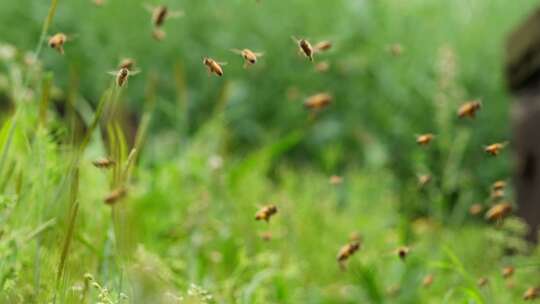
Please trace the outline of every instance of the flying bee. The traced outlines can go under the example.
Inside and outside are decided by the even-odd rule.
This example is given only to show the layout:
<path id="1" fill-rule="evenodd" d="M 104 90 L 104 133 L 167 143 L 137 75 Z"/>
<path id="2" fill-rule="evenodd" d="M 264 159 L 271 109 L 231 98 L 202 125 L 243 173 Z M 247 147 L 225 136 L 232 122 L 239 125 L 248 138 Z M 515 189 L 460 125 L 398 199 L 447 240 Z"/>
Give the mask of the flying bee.
<path id="1" fill-rule="evenodd" d="M 298 39 L 293 36 L 292 38 L 297 44 L 299 48 L 299 51 L 312 61 L 314 60 L 313 56 L 314 54 L 314 50 L 312 46 L 308 40 L 304 39 Z"/>
<path id="2" fill-rule="evenodd" d="M 331 175 L 329 179 L 329 183 L 332 185 L 338 185 L 342 183 L 343 179 L 341 176 L 335 175 Z"/>
<path id="3" fill-rule="evenodd" d="M 244 60 L 244 66 L 242 67 L 246 68 L 250 66 L 250 65 L 254 65 L 257 62 L 258 58 L 264 56 L 264 53 L 260 52 L 255 52 L 249 49 L 241 49 L 243 50 L 237 49 L 231 49 L 231 51 L 242 56 Z"/>
<path id="4" fill-rule="evenodd" d="M 104 202 L 109 205 L 112 205 L 125 196 L 127 192 L 125 188 L 123 186 L 112 191 L 104 198 Z"/>
<path id="5" fill-rule="evenodd" d="M 324 61 L 317 63 L 315 66 L 315 70 L 320 73 L 323 73 L 328 71 L 330 67 L 330 65 L 328 61 Z"/>
<path id="6" fill-rule="evenodd" d="M 398 43 L 394 43 L 388 47 L 388 51 L 394 56 L 398 57 L 399 56 L 403 53 L 403 49 L 402 45 Z"/>
<path id="7" fill-rule="evenodd" d="M 505 181 L 501 180 L 494 182 L 491 188 L 492 188 L 492 191 L 504 190 L 506 187 L 507 183 Z"/>
<path id="8" fill-rule="evenodd" d="M 256 214 L 255 217 L 256 220 L 265 220 L 267 223 L 270 219 L 270 218 L 278 212 L 277 206 L 273 205 L 268 205 L 259 210 Z"/>
<path id="9" fill-rule="evenodd" d="M 406 246 L 402 246 L 397 249 L 396 248 L 396 252 L 399 258 L 403 261 L 406 259 L 410 252 L 410 248 Z"/>
<path id="10" fill-rule="evenodd" d="M 422 286 L 427 288 L 427 287 L 431 286 L 434 280 L 434 276 L 431 274 L 429 274 L 424 277 L 422 282 Z"/>
<path id="11" fill-rule="evenodd" d="M 100 168 L 107 169 L 115 165 L 116 162 L 115 161 L 108 158 L 100 158 L 92 162 L 92 163 L 95 167 Z"/>
<path id="12" fill-rule="evenodd" d="M 418 184 L 420 188 L 422 188 L 428 185 L 432 180 L 432 176 L 429 174 L 426 174 L 418 176 Z"/>
<path id="13" fill-rule="evenodd" d="M 132 71 L 134 68 L 136 63 L 134 59 L 130 58 L 125 58 L 121 60 L 118 66 L 118 69 L 120 69 L 124 68 L 130 70 L 128 71 Z"/>
<path id="14" fill-rule="evenodd" d="M 207 66 L 209 75 L 212 73 L 217 75 L 218 76 L 223 76 L 223 70 L 222 65 L 226 65 L 228 63 L 222 62 L 218 62 L 213 59 L 208 57 L 204 57 L 203 60 L 203 64 Z"/>
<path id="15" fill-rule="evenodd" d="M 506 147 L 507 143 L 508 142 L 505 142 L 501 143 L 495 143 L 484 147 L 484 151 L 490 155 L 492 156 L 496 156 L 500 154 L 501 150 Z"/>
<path id="16" fill-rule="evenodd" d="M 265 231 L 267 232 L 261 232 L 259 235 L 262 240 L 267 241 L 271 241 L 273 236 L 272 237 L 272 233 L 269 231 Z"/>
<path id="17" fill-rule="evenodd" d="M 478 280 L 477 285 L 480 287 L 482 287 L 488 284 L 489 282 L 489 281 L 486 277 L 482 277 Z"/>
<path id="18" fill-rule="evenodd" d="M 345 269 L 345 263 L 354 253 L 360 249 L 360 242 L 356 241 L 353 241 L 341 247 L 336 258 L 339 264 L 342 269 Z"/>
<path id="19" fill-rule="evenodd" d="M 427 134 L 422 134 L 417 136 L 416 140 L 417 144 L 424 146 L 428 145 L 434 138 L 434 135 L 430 133 L 425 133 Z"/>
<path id="20" fill-rule="evenodd" d="M 164 22 L 169 18 L 175 18 L 184 16 L 184 15 L 183 11 L 172 11 L 165 5 L 159 5 L 155 7 L 153 7 L 149 5 L 145 5 L 145 7 L 151 14 L 152 25 L 157 28 L 163 26 Z"/>
<path id="21" fill-rule="evenodd" d="M 159 28 L 154 28 L 152 32 L 152 36 L 156 41 L 160 41 L 164 40 L 166 36 L 166 32 L 163 30 Z"/>
<path id="22" fill-rule="evenodd" d="M 98 6 L 98 7 L 103 5 L 105 1 L 103 0 L 93 0 L 92 3 L 93 1 L 94 5 Z"/>
<path id="23" fill-rule="evenodd" d="M 503 198 L 505 194 L 505 191 L 502 189 L 498 190 L 493 190 L 491 193 L 491 199 L 493 200 L 497 200 Z"/>
<path id="24" fill-rule="evenodd" d="M 111 75 L 115 76 L 116 78 L 115 82 L 118 87 L 123 87 L 127 82 L 129 77 L 135 75 L 139 73 L 139 71 L 131 71 L 127 68 L 123 67 L 118 70 L 119 71 L 115 71 L 107 72 Z"/>
<path id="25" fill-rule="evenodd" d="M 489 209 L 486 213 L 485 218 L 489 220 L 501 220 L 508 216 L 512 211 L 513 210 L 512 206 L 508 203 L 498 203 Z"/>
<path id="26" fill-rule="evenodd" d="M 459 118 L 466 118 L 464 117 L 474 118 L 476 114 L 476 113 L 481 107 L 481 102 L 478 100 L 473 100 L 465 103 L 460 106 L 457 113 Z"/>
<path id="27" fill-rule="evenodd" d="M 321 41 L 317 43 L 313 46 L 313 51 L 314 53 L 318 53 L 327 51 L 331 49 L 333 45 L 330 41 L 328 41 L 324 40 L 326 41 Z"/>
<path id="28" fill-rule="evenodd" d="M 48 46 L 56 50 L 61 54 L 63 55 L 64 53 L 64 44 L 70 40 L 66 34 L 62 33 L 57 33 L 49 38 L 48 41 Z"/>
<path id="29" fill-rule="evenodd" d="M 523 295 L 523 299 L 526 300 L 533 300 L 540 296 L 540 288 L 536 287 L 531 287 L 527 289 Z"/>
<path id="30" fill-rule="evenodd" d="M 510 278 L 514 273 L 515 269 L 513 267 L 509 266 L 504 268 L 503 267 L 501 274 L 502 272 L 502 276 L 507 279 L 508 278 Z"/>
<path id="31" fill-rule="evenodd" d="M 479 214 L 483 211 L 484 207 L 481 204 L 477 203 L 475 204 L 473 204 L 469 209 L 469 213 L 474 216 Z"/>
<path id="32" fill-rule="evenodd" d="M 333 100 L 333 96 L 328 93 L 324 92 L 325 93 L 319 93 L 311 96 L 306 99 L 304 103 L 304 106 L 309 109 L 318 110 L 327 107 Z"/>

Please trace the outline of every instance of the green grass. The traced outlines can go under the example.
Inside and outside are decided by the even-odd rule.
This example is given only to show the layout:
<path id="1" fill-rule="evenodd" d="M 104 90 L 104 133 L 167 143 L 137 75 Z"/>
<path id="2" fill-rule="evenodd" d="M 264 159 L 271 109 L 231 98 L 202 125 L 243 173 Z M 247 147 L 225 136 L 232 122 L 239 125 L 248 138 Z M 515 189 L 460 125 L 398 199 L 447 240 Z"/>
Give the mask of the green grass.
<path id="1" fill-rule="evenodd" d="M 109 1 L 99 9 L 87 1 L 52 1 L 48 4 L 24 0 L 0 3 L 0 32 L 5 41 L 18 47 L 0 44 L 0 285 L 0 303 L 519 303 L 526 288 L 540 286 L 540 248 L 522 240 L 527 228 L 516 216 L 495 224 L 467 213 L 472 203 L 494 204 L 488 197 L 490 183 L 512 174 L 509 153 L 491 160 L 481 153 L 481 145 L 508 138 L 507 99 L 501 72 L 504 35 L 535 6 L 535 1 L 388 1 L 260 1 L 184 1 L 170 5 L 187 11 L 185 18 L 167 21 L 167 39 L 160 43 L 150 40 L 148 15 L 138 1 Z M 290 35 L 335 41 L 336 49 L 316 60 L 329 60 L 333 66 L 327 74 L 315 74 L 311 65 L 297 56 Z M 135 57 L 143 73 L 130 79 L 128 87 L 117 88 L 107 73 L 122 55 Z M 329 90 L 337 98 L 334 105 L 313 117 L 302 108 L 301 101 L 311 93 Z M 461 101 L 482 96 L 485 106 L 475 121 L 457 121 L 454 114 Z M 58 30 L 77 35 L 62 57 L 44 45 L 44 39 Z M 243 71 L 241 59 L 227 50 L 249 46 L 266 54 L 254 69 Z M 335 256 L 353 233 L 362 236 L 361 249 L 348 260 L 346 270 L 340 268 Z M 228 62 L 224 79 L 209 78 L 199 59 L 206 54 Z M 280 211 L 267 223 L 254 220 L 255 212 L 273 202 Z M 433 131 L 437 138 L 427 150 L 416 146 L 413 134 Z M 97 169 L 91 162 L 106 155 L 116 162 L 111 169 Z M 127 195 L 110 205 L 103 203 L 107 194 L 125 187 Z M 417 174 L 432 173 L 434 181 L 421 190 L 417 183 Z M 393 57 L 386 48 L 397 41 L 404 46 L 403 56 Z M 395 251 L 399 246 L 410 246 L 411 253 L 401 261 Z M 515 266 L 515 275 L 505 280 L 500 273 L 504 266 Z M 334 173 L 344 177 L 342 185 L 331 185 L 328 179 Z M 422 287 L 422 279 L 430 273 L 436 278 L 430 287 Z M 490 279 L 485 287 L 476 284 L 481 276 Z M 511 186 L 505 198 L 512 200 Z M 270 233 L 271 241 L 260 236 Z"/>

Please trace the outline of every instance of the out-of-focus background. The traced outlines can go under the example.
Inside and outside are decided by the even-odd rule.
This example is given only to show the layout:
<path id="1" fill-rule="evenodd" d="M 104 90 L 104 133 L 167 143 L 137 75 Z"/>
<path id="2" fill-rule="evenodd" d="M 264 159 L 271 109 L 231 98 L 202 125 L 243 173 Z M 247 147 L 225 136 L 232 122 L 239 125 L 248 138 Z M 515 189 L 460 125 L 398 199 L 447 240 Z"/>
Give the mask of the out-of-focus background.
<path id="1" fill-rule="evenodd" d="M 244 0 L 167 1 L 103 0 L 101 6 L 90 0 L 59 1 L 46 36 L 59 32 L 68 34 L 64 57 L 44 43 L 36 62 L 32 59 L 51 1 L 18 0 L 0 2 L 0 118 L 2 125 L 0 232 L 1 259 L 0 282 L 6 303 L 74 302 L 106 298 L 113 303 L 191 302 L 252 303 L 515 303 L 539 274 L 538 252 L 521 239 L 527 228 L 517 217 L 493 225 L 470 213 L 470 207 L 478 203 L 486 209 L 495 204 L 490 187 L 497 180 L 511 181 L 513 165 L 511 149 L 494 158 L 483 153 L 484 145 L 511 140 L 509 111 L 511 102 L 503 74 L 506 36 L 539 4 L 532 0 L 377 1 L 365 0 L 306 1 Z M 102 115 L 107 117 L 90 137 L 88 148 L 76 153 L 101 99 L 106 98 L 120 59 L 133 58 L 139 71 Z M 124 159 L 130 167 L 129 150 L 138 148 L 126 198 L 112 208 L 101 201 L 119 183 Z M 184 13 L 184 17 L 167 19 L 162 29 L 167 33 L 163 42 L 153 39 L 150 7 L 162 4 Z M 355 231 L 362 236 L 363 248 L 354 255 L 347 271 L 340 271 L 334 257 Z M 314 42 L 329 40 L 334 45 L 330 51 L 317 54 L 313 63 L 300 55 L 292 36 Z M 320 111 L 308 111 L 303 104 L 306 97 L 325 91 L 335 97 L 331 105 Z M 459 119 L 456 114 L 460 104 L 477 98 L 483 105 L 475 119 Z M 247 69 L 233 49 L 247 48 L 264 53 L 257 64 Z M 119 168 L 112 173 L 92 167 L 91 161 L 105 155 L 116 155 Z M 268 224 L 253 220 L 256 210 L 271 202 L 280 210 Z M 206 55 L 226 64 L 221 78 L 208 74 L 202 60 Z M 404 263 L 396 258 L 393 250 L 401 245 L 411 246 L 411 259 Z M 433 132 L 435 139 L 428 147 L 418 147 L 416 135 Z M 517 269 L 515 277 L 504 279 L 499 269 L 511 265 Z M 421 288 L 423 276 L 434 273 L 434 287 Z M 491 287 L 476 286 L 480 277 L 490 277 Z M 327 183 L 331 174 L 344 178 L 337 186 Z M 502 197 L 513 204 L 513 191 L 510 185 Z M 432 177 L 429 184 L 418 186 L 421 175 Z"/>

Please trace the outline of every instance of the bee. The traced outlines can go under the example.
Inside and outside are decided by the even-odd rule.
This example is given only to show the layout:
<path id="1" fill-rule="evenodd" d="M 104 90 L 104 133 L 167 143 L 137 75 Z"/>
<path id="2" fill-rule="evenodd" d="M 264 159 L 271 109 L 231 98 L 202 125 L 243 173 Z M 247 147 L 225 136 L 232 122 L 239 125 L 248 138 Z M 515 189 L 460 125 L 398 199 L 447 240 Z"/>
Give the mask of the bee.
<path id="1" fill-rule="evenodd" d="M 461 105 L 459 108 L 457 113 L 459 118 L 466 118 L 464 117 L 474 118 L 476 114 L 476 113 L 481 107 L 481 102 L 478 100 L 472 100 Z"/>
<path id="2" fill-rule="evenodd" d="M 315 70 L 320 73 L 323 73 L 328 71 L 330 67 L 330 65 L 328 61 L 324 61 L 317 63 L 315 66 Z"/>
<path id="3" fill-rule="evenodd" d="M 500 154 L 501 150 L 506 147 L 507 143 L 508 142 L 505 142 L 501 143 L 495 143 L 484 147 L 484 151 L 490 155 L 492 156 L 496 156 Z"/>
<path id="4" fill-rule="evenodd" d="M 208 57 L 204 57 L 203 60 L 203 64 L 207 66 L 209 75 L 212 73 L 216 74 L 216 75 L 221 77 L 224 74 L 223 71 L 222 65 L 226 65 L 226 63 L 222 62 L 218 62 L 213 59 Z"/>
<path id="5" fill-rule="evenodd" d="M 125 188 L 121 187 L 122 188 L 118 188 L 112 191 L 104 198 L 104 202 L 109 205 L 112 205 L 125 196 L 127 192 Z"/>
<path id="6" fill-rule="evenodd" d="M 417 144 L 424 146 L 428 145 L 434 138 L 434 135 L 430 133 L 425 133 L 427 134 L 422 134 L 417 136 L 416 140 Z"/>
<path id="7" fill-rule="evenodd" d="M 507 183 L 505 181 L 501 180 L 494 182 L 491 188 L 492 188 L 492 191 L 504 190 L 506 187 Z"/>
<path id="8" fill-rule="evenodd" d="M 107 158 L 100 158 L 92 162 L 94 166 L 98 168 L 102 168 L 106 169 L 111 167 L 115 165 L 115 161 Z"/>
<path id="9" fill-rule="evenodd" d="M 486 286 L 489 282 L 488 278 L 484 277 L 483 277 L 479 278 L 479 279 L 477 283 L 478 286 L 481 287 Z"/>
<path id="10" fill-rule="evenodd" d="M 123 87 L 127 82 L 129 77 L 135 75 L 139 73 L 139 71 L 131 71 L 127 68 L 123 67 L 124 68 L 121 68 L 117 71 L 113 71 L 109 72 L 109 74 L 115 76 L 116 78 L 115 82 L 118 87 Z"/>
<path id="11" fill-rule="evenodd" d="M 103 5 L 105 1 L 103 0 L 93 0 L 92 3 L 93 1 L 94 5 L 98 6 L 98 7 Z"/>
<path id="12" fill-rule="evenodd" d="M 355 231 L 356 232 L 351 232 L 349 236 L 349 240 L 352 242 L 360 242 L 362 241 L 362 237 L 361 234 Z"/>
<path id="13" fill-rule="evenodd" d="M 503 267 L 501 274 L 502 272 L 502 276 L 507 279 L 508 278 L 510 278 L 514 273 L 515 269 L 513 267 L 509 266 L 504 268 Z"/>
<path id="14" fill-rule="evenodd" d="M 253 65 L 257 62 L 258 58 L 264 56 L 264 53 L 260 52 L 255 52 L 249 49 L 241 49 L 243 50 L 237 49 L 231 49 L 231 51 L 242 56 L 244 60 L 244 68 L 251 66 L 249 65 Z"/>
<path id="15" fill-rule="evenodd" d="M 323 52 L 327 51 L 331 49 L 333 45 L 330 41 L 323 41 L 316 43 L 313 47 L 313 52 L 316 53 Z"/>
<path id="16" fill-rule="evenodd" d="M 484 208 L 481 204 L 477 203 L 475 204 L 473 204 L 469 209 L 469 213 L 472 215 L 476 215 L 480 214 L 483 210 Z"/>
<path id="17" fill-rule="evenodd" d="M 151 18 L 153 26 L 157 28 L 163 26 L 163 25 L 167 18 L 172 18 L 181 17 L 185 14 L 181 11 L 170 11 L 168 7 L 165 5 L 159 5 L 155 7 L 150 6 L 146 4 L 146 9 L 150 12 L 152 16 Z"/>
<path id="18" fill-rule="evenodd" d="M 164 40 L 166 36 L 166 32 L 163 30 L 159 28 L 155 28 L 152 32 L 152 36 L 156 41 L 160 41 Z"/>
<path id="19" fill-rule="evenodd" d="M 328 106 L 333 100 L 333 96 L 328 93 L 324 92 L 325 93 L 319 93 L 311 96 L 306 99 L 304 103 L 304 106 L 309 109 L 313 109 L 316 110 L 324 108 Z"/>
<path id="20" fill-rule="evenodd" d="M 540 288 L 536 287 L 531 287 L 527 289 L 523 295 L 523 299 L 526 300 L 533 300 L 537 298 L 540 294 Z"/>
<path id="21" fill-rule="evenodd" d="M 56 50 L 61 54 L 63 55 L 64 53 L 64 45 L 68 40 L 68 38 L 66 34 L 62 33 L 57 33 L 49 38 L 48 41 L 48 46 Z"/>
<path id="22" fill-rule="evenodd" d="M 431 286 L 434 280 L 434 276 L 431 274 L 429 274 L 425 276 L 422 281 L 422 286 L 427 288 L 427 287 Z"/>
<path id="23" fill-rule="evenodd" d="M 403 53 L 403 48 L 401 44 L 397 43 L 396 43 L 394 44 L 393 44 L 388 47 L 388 51 L 394 56 L 398 57 L 399 56 Z"/>
<path id="24" fill-rule="evenodd" d="M 118 66 L 118 69 L 120 69 L 124 68 L 130 70 L 128 71 L 132 71 L 134 69 L 135 65 L 136 64 L 134 59 L 130 58 L 125 58 L 121 60 Z"/>
<path id="25" fill-rule="evenodd" d="M 269 231 L 265 231 L 267 232 L 261 232 L 259 235 L 262 240 L 267 241 L 271 241 L 273 236 L 272 237 L 272 233 Z"/>
<path id="26" fill-rule="evenodd" d="M 419 187 L 423 188 L 424 187 L 428 185 L 432 180 L 432 176 L 429 174 L 426 174 L 418 176 L 418 183 Z"/>
<path id="27" fill-rule="evenodd" d="M 360 242 L 356 241 L 353 241 L 341 247 L 336 257 L 337 261 L 342 269 L 345 269 L 345 263 L 354 253 L 360 249 Z"/>
<path id="28" fill-rule="evenodd" d="M 399 258 L 403 261 L 406 259 L 410 252 L 410 248 L 406 246 L 402 246 L 397 249 L 396 252 Z"/>
<path id="29" fill-rule="evenodd" d="M 270 219 L 270 218 L 278 212 L 277 206 L 273 205 L 268 205 L 259 210 L 256 214 L 255 217 L 256 220 L 265 220 L 267 223 Z"/>
<path id="30" fill-rule="evenodd" d="M 501 189 L 502 190 L 495 190 L 491 192 L 491 199 L 493 200 L 497 200 L 503 198 L 505 194 L 505 191 Z"/>
<path id="31" fill-rule="evenodd" d="M 512 211 L 512 206 L 508 203 L 498 203 L 489 209 L 486 213 L 485 218 L 489 220 L 501 220 L 508 216 Z"/>
<path id="32" fill-rule="evenodd" d="M 341 176 L 336 175 L 332 175 L 331 177 L 330 175 L 329 183 L 332 185 L 338 185 L 342 183 L 343 179 Z"/>
<path id="33" fill-rule="evenodd" d="M 314 59 L 313 57 L 314 53 L 314 50 L 312 46 L 308 40 L 304 39 L 298 39 L 294 37 L 292 37 L 293 41 L 295 41 L 297 44 L 299 48 L 299 51 L 303 54 L 311 61 L 315 60 Z"/>

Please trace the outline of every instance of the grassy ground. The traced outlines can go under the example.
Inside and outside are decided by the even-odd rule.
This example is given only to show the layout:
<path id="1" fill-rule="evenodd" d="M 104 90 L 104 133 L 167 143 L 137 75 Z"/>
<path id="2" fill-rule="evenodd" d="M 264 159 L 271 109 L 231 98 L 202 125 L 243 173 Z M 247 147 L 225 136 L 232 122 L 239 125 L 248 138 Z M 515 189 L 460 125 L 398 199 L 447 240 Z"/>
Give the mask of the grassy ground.
<path id="1" fill-rule="evenodd" d="M 509 128 L 493 129 L 493 121 L 505 116 L 505 95 L 496 61 L 501 59 L 501 33 L 483 49 L 479 39 L 493 24 L 460 11 L 467 3 L 472 13 L 490 8 L 490 20 L 499 20 L 506 29 L 534 3 L 522 0 L 521 6 L 504 6 L 502 1 L 482 2 L 455 1 L 448 4 L 401 4 L 343 1 L 321 3 L 313 15 L 304 1 L 292 2 L 283 25 L 295 24 L 294 32 L 302 32 L 295 20 L 306 20 L 307 34 L 321 36 L 325 28 L 343 29 L 341 50 L 328 56 L 341 67 L 313 83 L 310 66 L 301 66 L 292 49 L 285 59 L 269 56 L 290 44 L 290 31 L 264 28 L 273 15 L 252 12 L 262 9 L 278 11 L 278 3 L 262 0 L 261 5 L 232 0 L 229 8 L 215 1 L 201 4 L 185 2 L 185 10 L 195 12 L 185 22 L 205 33 L 182 32 L 183 39 L 172 39 L 160 49 L 130 36 L 122 38 L 125 29 L 96 21 L 114 19 L 126 26 L 144 16 L 144 10 L 129 10 L 117 16 L 126 3 L 110 1 L 104 10 L 90 13 L 97 20 L 71 28 L 81 36 L 64 58 L 38 43 L 37 59 L 24 55 L 42 32 L 42 39 L 60 27 L 70 29 L 89 3 L 61 2 L 48 10 L 44 3 L 32 7 L 27 26 L 6 31 L 8 21 L 0 21 L 7 40 L 20 48 L 0 47 L 0 99 L 3 107 L 0 146 L 0 303 L 520 303 L 527 288 L 540 287 L 540 249 L 521 240 L 527 229 L 515 216 L 493 224 L 467 211 L 478 200 L 489 207 L 489 185 L 496 179 L 509 179 L 509 154 L 489 160 L 481 154 L 482 143 L 503 137 Z M 250 37 L 269 53 L 265 69 L 276 68 L 266 76 L 256 69 L 250 81 L 234 76 L 226 82 L 208 78 L 198 59 L 212 45 L 223 54 L 245 29 L 256 25 L 256 32 L 273 36 L 265 42 Z M 276 109 L 292 82 L 306 92 L 330 86 L 340 102 L 327 112 L 311 118 L 297 103 L 289 102 L 268 120 L 268 111 Z M 127 87 L 118 88 L 104 72 L 116 64 L 119 45 L 132 49 L 144 70 Z M 455 121 L 456 106 L 473 91 L 489 97 L 480 119 L 464 123 Z M 342 268 L 335 259 L 341 246 L 360 238 L 361 247 Z M 435 142 L 427 150 L 415 146 L 413 133 L 428 129 L 438 133 Z M 272 202 L 279 211 L 268 223 L 254 220 L 256 211 Z M 403 41 L 408 57 L 394 58 L 384 49 L 394 41 Z M 431 13 L 449 9 L 445 20 L 456 20 L 456 26 L 438 27 Z M 19 1 L 0 4 L 15 19 L 28 3 Z M 334 127 L 345 117 L 338 128 L 361 141 L 361 150 L 354 150 Z M 97 169 L 91 162 L 108 155 L 116 162 L 110 169 Z M 420 190 L 415 175 L 430 172 L 434 181 Z M 475 51 L 486 55 L 486 66 L 478 71 L 472 55 Z M 100 36 L 104 59 L 89 60 Z M 125 123 L 129 107 L 138 117 L 132 132 Z M 407 9 L 423 20 L 418 33 L 407 15 Z M 212 17 L 231 23 L 230 29 L 209 26 Z M 263 129 L 260 125 L 279 125 L 252 138 L 244 134 Z M 403 245 L 411 250 L 405 259 L 399 258 L 396 250 Z M 106 205 L 104 198 L 125 189 L 115 202 Z M 432 25 L 435 29 L 430 44 L 421 42 Z M 363 16 L 360 29 L 350 26 L 354 16 Z M 516 272 L 506 279 L 500 271 L 510 265 Z M 342 175 L 343 183 L 330 184 L 330 174 Z M 142 33 L 146 26 L 135 22 L 131 32 Z M 171 72 L 174 61 L 176 48 L 182 62 Z M 463 31 L 477 38 L 471 40 L 452 31 Z M 231 63 L 231 75 L 245 72 Z M 236 24 L 233 11 L 248 21 Z M 208 39 L 212 28 L 223 38 Z M 254 100 L 255 106 L 245 106 L 247 98 Z M 293 61 L 297 70 L 285 72 Z M 482 277 L 489 280 L 484 286 L 477 284 Z M 385 64 L 403 58 L 407 63 Z M 254 99 L 256 92 L 264 92 L 262 99 Z M 422 282 L 432 274 L 433 284 Z M 249 150 L 239 145 L 250 142 Z M 511 188 L 504 199 L 511 199 Z M 348 19 L 339 18 L 346 11 Z"/>

